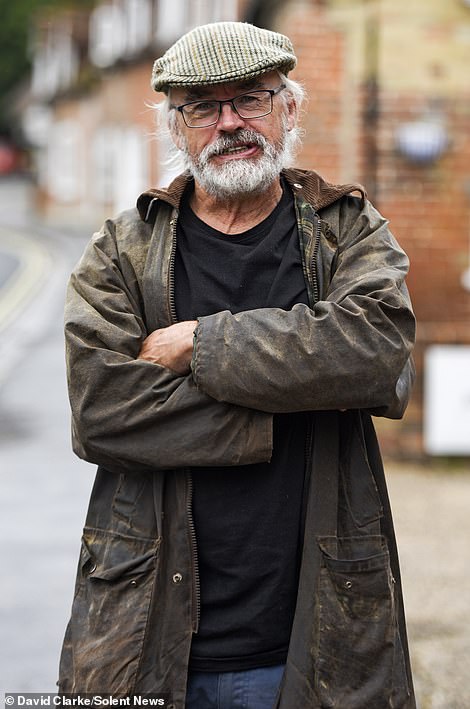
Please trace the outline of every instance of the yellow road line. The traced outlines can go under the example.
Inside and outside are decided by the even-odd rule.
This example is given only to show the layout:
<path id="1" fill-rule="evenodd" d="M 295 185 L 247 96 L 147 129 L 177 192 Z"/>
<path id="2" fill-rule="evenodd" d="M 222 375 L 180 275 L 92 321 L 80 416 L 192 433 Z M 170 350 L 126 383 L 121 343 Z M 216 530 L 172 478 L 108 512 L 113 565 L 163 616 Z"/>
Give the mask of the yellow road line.
<path id="1" fill-rule="evenodd" d="M 19 265 L 7 280 L 0 290 L 0 331 L 4 330 L 18 315 L 27 302 L 40 290 L 52 265 L 52 260 L 47 250 L 40 244 L 32 238 L 15 230 L 1 227 L 0 232 L 0 245 L 1 249 L 19 260 Z"/>

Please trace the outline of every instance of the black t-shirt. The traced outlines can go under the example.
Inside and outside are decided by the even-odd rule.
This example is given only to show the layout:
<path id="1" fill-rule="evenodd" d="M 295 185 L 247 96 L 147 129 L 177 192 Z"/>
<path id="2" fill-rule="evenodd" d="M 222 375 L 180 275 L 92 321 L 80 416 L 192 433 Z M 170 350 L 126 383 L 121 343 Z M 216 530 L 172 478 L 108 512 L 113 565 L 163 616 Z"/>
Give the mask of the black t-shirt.
<path id="1" fill-rule="evenodd" d="M 191 668 L 206 671 L 232 671 L 277 664 L 285 661 L 297 595 L 300 528 L 304 470 L 307 415 L 303 413 L 274 415 L 274 442 L 271 463 L 241 466 L 193 468 L 193 512 L 198 548 L 201 596 L 201 615 L 199 632 L 193 636 L 190 663 Z M 289 310 L 297 303 L 308 303 L 292 195 L 287 187 L 280 201 L 271 214 L 257 226 L 241 234 L 226 235 L 206 225 L 190 209 L 187 198 L 183 200 L 178 224 L 175 269 L 175 294 L 177 315 L 180 320 L 188 320 L 226 310 L 235 313 L 256 308 L 273 307 Z"/>

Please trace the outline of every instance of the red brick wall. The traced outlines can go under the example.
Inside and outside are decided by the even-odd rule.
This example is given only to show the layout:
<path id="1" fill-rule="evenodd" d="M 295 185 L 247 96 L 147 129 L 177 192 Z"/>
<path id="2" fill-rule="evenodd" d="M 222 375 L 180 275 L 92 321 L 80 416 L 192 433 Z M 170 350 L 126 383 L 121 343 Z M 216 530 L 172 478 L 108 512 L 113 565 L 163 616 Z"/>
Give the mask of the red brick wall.
<path id="1" fill-rule="evenodd" d="M 290 77 L 301 82 L 307 90 L 309 99 L 306 104 L 302 119 L 302 125 L 305 130 L 304 146 L 298 161 L 299 166 L 314 169 L 331 181 L 339 180 L 341 157 L 339 134 L 340 134 L 343 106 L 344 62 L 344 38 L 342 33 L 328 23 L 323 8 L 313 3 L 309 6 L 294 2 L 288 3 L 282 13 L 276 18 L 275 29 L 289 36 L 295 47 L 298 65 Z"/>
<path id="2" fill-rule="evenodd" d="M 439 108 L 445 119 L 450 141 L 448 148 L 436 164 L 419 166 L 408 161 L 398 153 L 395 143 L 396 130 L 401 123 L 419 119 L 429 106 L 432 98 L 419 89 L 408 93 L 389 90 L 385 80 L 378 74 L 378 112 L 375 140 L 376 154 L 375 185 L 370 156 L 372 131 L 364 117 L 367 96 L 364 80 L 352 87 L 348 63 L 346 28 L 342 29 L 332 21 L 327 4 L 294 0 L 285 4 L 273 23 L 273 28 L 285 33 L 293 40 L 300 63 L 292 76 L 304 83 L 310 97 L 303 123 L 307 131 L 299 162 L 302 166 L 314 168 L 330 181 L 358 180 L 374 193 L 374 201 L 382 213 L 390 219 L 392 230 L 410 257 L 411 267 L 408 283 L 418 321 L 418 341 L 415 353 L 418 375 L 412 401 L 403 422 L 377 422 L 385 453 L 397 457 L 421 457 L 423 453 L 422 431 L 423 355 L 427 345 L 437 343 L 470 344 L 470 294 L 461 284 L 462 272 L 469 267 L 470 211 L 470 95 L 450 94 L 440 101 Z M 345 129 L 350 134 L 351 140 L 345 140 Z M 388 59 L 381 56 L 382 67 Z"/>
<path id="3" fill-rule="evenodd" d="M 419 454 L 422 450 L 421 432 L 423 356 L 428 345 L 435 344 L 470 344 L 470 292 L 464 289 L 461 280 L 463 271 L 469 267 L 470 213 L 470 136 L 469 115 L 470 95 L 453 97 L 440 103 L 440 111 L 445 117 L 450 143 L 442 158 L 430 165 L 416 165 L 397 154 L 394 144 L 395 129 L 403 122 L 414 120 L 420 115 L 420 96 L 402 95 L 382 95 L 379 149 L 378 194 L 379 207 L 391 220 L 392 227 L 409 256 L 411 264 L 408 282 L 418 322 L 418 340 L 415 355 L 419 375 L 412 404 L 403 425 L 397 428 L 403 454 Z"/>

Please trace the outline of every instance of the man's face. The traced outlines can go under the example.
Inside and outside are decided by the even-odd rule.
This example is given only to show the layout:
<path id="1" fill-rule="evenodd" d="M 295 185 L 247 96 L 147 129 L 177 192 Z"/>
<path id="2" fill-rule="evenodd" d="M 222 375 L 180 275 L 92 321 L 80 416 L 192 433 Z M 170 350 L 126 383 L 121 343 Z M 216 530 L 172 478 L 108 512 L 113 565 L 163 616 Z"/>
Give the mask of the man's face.
<path id="1" fill-rule="evenodd" d="M 202 187 L 211 194 L 226 197 L 264 191 L 277 179 L 287 160 L 287 136 L 296 123 L 296 108 L 294 102 L 281 93 L 273 96 L 273 110 L 268 115 L 253 119 L 241 118 L 229 103 L 223 104 L 217 124 L 202 128 L 191 128 L 186 125 L 180 112 L 176 112 L 172 133 L 176 145 L 183 153 L 187 167 Z M 277 89 L 281 83 L 279 76 L 274 70 L 247 82 L 232 82 L 220 85 L 191 88 L 172 88 L 169 96 L 171 105 L 178 106 L 194 100 L 220 100 L 231 99 L 246 92 L 264 89 Z"/>

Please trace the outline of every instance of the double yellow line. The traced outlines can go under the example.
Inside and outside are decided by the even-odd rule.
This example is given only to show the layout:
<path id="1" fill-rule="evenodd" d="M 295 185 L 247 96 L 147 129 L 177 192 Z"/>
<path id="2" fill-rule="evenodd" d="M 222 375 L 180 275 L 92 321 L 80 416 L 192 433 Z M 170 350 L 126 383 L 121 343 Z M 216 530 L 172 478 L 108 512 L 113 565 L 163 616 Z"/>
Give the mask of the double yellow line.
<path id="1" fill-rule="evenodd" d="M 20 314 L 26 305 L 42 289 L 52 265 L 52 260 L 47 250 L 33 238 L 13 228 L 0 227 L 0 250 L 18 260 L 18 265 L 13 271 L 0 289 L 0 332 L 6 329 Z"/>

